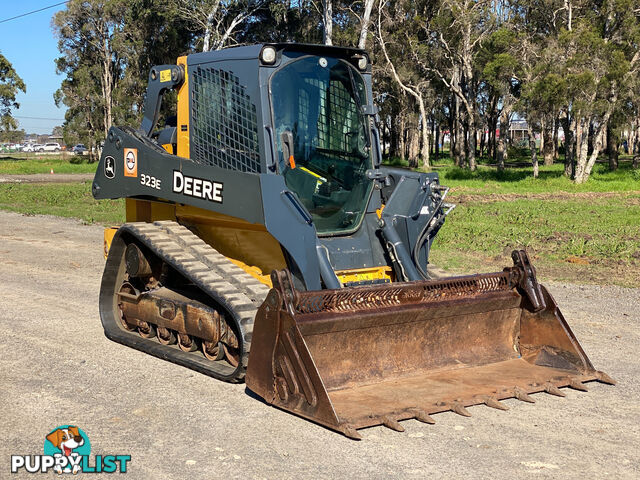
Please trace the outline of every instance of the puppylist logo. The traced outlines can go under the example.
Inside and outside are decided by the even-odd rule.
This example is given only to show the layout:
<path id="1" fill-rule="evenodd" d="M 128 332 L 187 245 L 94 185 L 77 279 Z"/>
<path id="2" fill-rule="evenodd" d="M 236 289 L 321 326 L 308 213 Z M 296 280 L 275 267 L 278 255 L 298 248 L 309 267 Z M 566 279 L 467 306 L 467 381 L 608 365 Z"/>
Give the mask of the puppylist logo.
<path id="1" fill-rule="evenodd" d="M 44 446 L 44 455 L 11 455 L 11 473 L 17 473 L 22 469 L 30 473 L 46 473 L 51 469 L 59 474 L 68 473 L 75 475 L 79 473 L 113 473 L 118 472 L 127 473 L 127 464 L 131 459 L 131 455 L 98 455 L 90 456 L 91 446 L 89 439 L 85 432 L 77 426 L 63 425 L 54 429 L 45 437 Z"/>

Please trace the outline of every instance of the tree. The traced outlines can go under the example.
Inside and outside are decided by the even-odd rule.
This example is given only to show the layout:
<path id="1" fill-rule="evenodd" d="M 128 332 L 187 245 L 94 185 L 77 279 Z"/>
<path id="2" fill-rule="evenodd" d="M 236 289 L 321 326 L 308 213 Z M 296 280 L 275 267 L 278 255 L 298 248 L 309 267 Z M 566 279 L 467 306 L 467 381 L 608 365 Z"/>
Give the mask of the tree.
<path id="1" fill-rule="evenodd" d="M 239 27 L 249 20 L 259 10 L 269 2 L 255 0 L 233 1 L 209 0 L 205 1 L 197 0 L 178 0 L 176 6 L 176 14 L 182 19 L 190 23 L 192 31 L 198 37 L 202 37 L 202 44 L 201 51 L 219 50 L 231 43 L 236 43 L 234 36 Z"/>
<path id="2" fill-rule="evenodd" d="M 113 122 L 114 91 L 124 69 L 121 49 L 114 49 L 114 42 L 118 32 L 122 32 L 122 12 L 116 2 L 104 0 L 71 0 L 67 5 L 67 9 L 59 11 L 54 17 L 53 23 L 55 32 L 58 38 L 58 48 L 63 55 L 55 61 L 58 73 L 66 74 L 66 78 L 56 96 L 57 103 L 64 103 L 69 109 L 66 115 L 67 121 L 72 116 L 80 115 L 87 124 L 93 138 L 88 142 L 92 144 L 104 138 Z"/>
<path id="3" fill-rule="evenodd" d="M 18 123 L 12 115 L 12 109 L 19 108 L 19 104 L 16 100 L 16 97 L 20 91 L 26 94 L 26 86 L 22 78 L 18 75 L 9 61 L 0 53 L 0 131 L 8 132 L 17 128 Z"/>
<path id="4" fill-rule="evenodd" d="M 507 153 L 506 139 L 509 133 L 509 123 L 519 89 L 519 83 L 517 79 L 520 73 L 520 63 L 515 55 L 514 48 L 517 36 L 513 30 L 503 26 L 492 34 L 483 47 L 479 55 L 479 63 L 483 65 L 482 76 L 484 77 L 490 98 L 495 99 L 497 118 L 495 124 L 499 123 L 500 131 L 496 143 L 495 154 L 498 170 L 504 170 Z M 497 125 L 492 124 L 492 132 Z"/>
<path id="5" fill-rule="evenodd" d="M 113 124 L 137 125 L 140 121 L 149 70 L 154 65 L 174 62 L 177 57 L 189 49 L 193 36 L 188 27 L 187 22 L 178 18 L 176 5 L 173 1 L 160 5 L 152 0 L 72 0 L 67 5 L 67 9 L 56 13 L 53 23 L 61 55 L 56 61 L 57 71 L 66 76 L 54 97 L 56 104 L 69 107 L 65 115 L 64 136 L 86 144 L 90 147 L 96 146 L 102 141 Z"/>
<path id="6" fill-rule="evenodd" d="M 23 128 L 20 130 L 0 130 L 0 141 L 10 143 L 20 143 L 25 139 L 26 133 Z"/>
<path id="7" fill-rule="evenodd" d="M 465 138 L 467 147 L 465 153 L 470 170 L 476 170 L 476 154 L 478 117 L 477 99 L 479 81 L 476 60 L 483 45 L 495 27 L 494 14 L 491 8 L 491 2 L 484 0 L 441 0 L 434 16 L 422 23 L 423 35 L 414 41 L 408 36 L 413 58 L 425 74 L 435 76 L 455 96 L 465 114 L 464 123 L 466 130 Z"/>
<path id="8" fill-rule="evenodd" d="M 420 116 L 422 142 L 421 155 L 424 168 L 430 168 L 429 157 L 429 129 L 427 119 L 427 111 L 425 99 L 425 91 L 429 86 L 428 81 L 415 75 L 415 72 L 408 68 L 404 68 L 399 72 L 390 57 L 388 50 L 386 46 L 385 35 L 382 28 L 382 7 L 378 19 L 378 40 L 382 50 L 385 59 L 390 69 L 393 78 L 404 94 L 412 97 L 418 105 Z M 417 162 L 410 157 L 410 166 L 417 167 Z M 391 21 L 392 26 L 395 23 Z M 389 18 L 386 22 L 389 23 Z"/>

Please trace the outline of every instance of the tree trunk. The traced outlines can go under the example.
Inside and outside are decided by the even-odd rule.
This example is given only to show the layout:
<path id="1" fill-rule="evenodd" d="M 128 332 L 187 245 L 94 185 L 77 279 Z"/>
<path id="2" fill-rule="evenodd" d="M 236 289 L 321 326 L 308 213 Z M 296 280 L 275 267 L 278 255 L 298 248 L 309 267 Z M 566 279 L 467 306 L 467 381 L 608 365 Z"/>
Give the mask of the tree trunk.
<path id="1" fill-rule="evenodd" d="M 468 120 L 467 118 L 468 132 L 468 141 L 467 158 L 467 162 L 468 166 L 471 171 L 475 171 L 477 167 L 476 162 L 476 129 L 475 113 L 472 109 L 470 112 L 468 108 L 467 112 Z"/>
<path id="2" fill-rule="evenodd" d="M 552 115 L 547 116 L 543 126 L 542 133 L 542 137 L 543 143 L 541 146 L 541 151 L 543 152 L 544 164 L 546 166 L 552 165 L 554 160 L 554 148 L 553 141 L 554 123 L 554 119 Z"/>
<path id="3" fill-rule="evenodd" d="M 332 31 L 333 21 L 332 0 L 323 0 L 323 41 L 325 45 L 332 45 Z"/>
<path id="4" fill-rule="evenodd" d="M 496 153 L 497 169 L 504 172 L 505 166 L 507 143 L 507 138 L 509 130 L 509 104 L 505 101 L 500 116 L 499 134 L 496 147 Z"/>
<path id="5" fill-rule="evenodd" d="M 495 134 L 497 126 L 497 112 L 493 109 L 488 121 L 488 127 L 487 152 L 487 156 L 495 161 L 496 155 L 496 136 Z"/>
<path id="6" fill-rule="evenodd" d="M 464 141 L 464 146 L 463 150 L 464 154 L 463 167 L 468 169 L 469 165 L 468 161 L 470 156 L 469 149 L 469 140 L 470 136 L 469 131 L 469 127 L 467 122 L 466 121 L 463 125 L 463 133 L 462 133 Z"/>
<path id="7" fill-rule="evenodd" d="M 388 153 L 390 157 L 394 157 L 398 156 L 397 153 L 397 116 L 394 112 L 390 117 L 389 134 L 389 151 Z"/>
<path id="8" fill-rule="evenodd" d="M 578 157 L 579 161 L 577 165 L 575 182 L 578 183 L 583 183 L 587 181 L 596 162 L 599 154 L 602 148 L 605 132 L 617 101 L 617 92 L 616 85 L 614 84 L 609 97 L 607 110 L 599 121 L 599 124 L 593 135 L 593 150 L 588 159 L 581 156 Z M 589 126 L 593 124 L 593 122 L 589 122 Z"/>
<path id="9" fill-rule="evenodd" d="M 102 67 L 101 89 L 104 103 L 103 112 L 103 118 L 104 136 L 106 137 L 112 124 L 112 98 L 114 83 L 114 79 L 112 67 L 113 53 L 110 43 L 110 32 L 105 24 L 101 23 L 98 29 L 102 38 L 99 39 L 102 58 L 100 59 Z"/>
<path id="10" fill-rule="evenodd" d="M 416 124 L 411 128 L 407 130 L 408 140 L 408 152 L 409 168 L 418 168 L 418 158 L 420 147 L 420 138 L 419 134 L 418 125 Z"/>
<path id="11" fill-rule="evenodd" d="M 423 96 L 419 95 L 417 98 L 418 103 L 420 112 L 420 117 L 421 143 L 421 147 L 420 154 L 422 158 L 422 165 L 424 169 L 430 169 L 429 146 L 429 124 Z"/>
<path id="12" fill-rule="evenodd" d="M 536 143 L 535 134 L 531 125 L 531 122 L 527 122 L 528 126 L 529 146 L 531 154 L 531 158 L 533 169 L 533 177 L 538 179 L 539 173 L 539 167 L 538 160 Z"/>
<path id="13" fill-rule="evenodd" d="M 401 113 L 400 117 L 399 128 L 399 140 L 398 144 L 399 154 L 400 158 L 404 160 L 407 158 L 406 153 L 405 130 L 405 115 Z"/>
<path id="14" fill-rule="evenodd" d="M 589 136 L 590 119 L 581 118 L 576 121 L 576 131 L 575 135 L 576 139 L 575 166 L 574 182 L 579 183 L 583 183 L 586 181 L 585 174 L 585 170 L 589 155 L 588 153 L 589 149 Z"/>
<path id="15" fill-rule="evenodd" d="M 440 131 L 439 124 L 435 122 L 434 121 L 435 126 L 435 130 L 434 153 L 434 160 L 438 160 L 439 159 L 440 151 Z"/>
<path id="16" fill-rule="evenodd" d="M 607 150 L 609 165 L 609 170 L 613 171 L 617 170 L 618 166 L 618 143 L 615 137 L 614 130 L 610 122 L 606 129 L 606 136 Z"/>
<path id="17" fill-rule="evenodd" d="M 456 114 L 454 119 L 455 133 L 454 158 L 455 165 L 461 168 L 464 166 L 463 161 L 464 137 L 461 118 L 460 119 L 459 103 L 456 97 Z"/>
<path id="18" fill-rule="evenodd" d="M 360 35 L 358 43 L 358 48 L 365 49 L 368 36 L 368 32 L 370 23 L 371 13 L 375 0 L 365 0 L 364 5 L 364 11 L 361 23 L 361 28 Z"/>
<path id="19" fill-rule="evenodd" d="M 449 157 L 453 160 L 456 165 L 456 160 L 454 156 L 455 145 L 456 141 L 455 132 L 455 117 L 456 119 L 455 110 L 455 103 L 456 99 L 455 95 L 452 95 L 449 100 L 449 114 L 447 118 L 448 122 L 449 134 Z"/>
<path id="20" fill-rule="evenodd" d="M 552 163 L 557 161 L 559 156 L 558 147 L 558 142 L 560 122 L 560 118 L 557 114 L 554 119 L 553 130 L 553 152 Z"/>
<path id="21" fill-rule="evenodd" d="M 565 136 L 564 148 L 565 150 L 564 175 L 572 179 L 574 171 L 573 166 L 574 143 L 575 137 L 572 129 L 575 125 L 575 118 L 570 118 L 568 113 L 563 119 L 563 128 Z"/>
<path id="22" fill-rule="evenodd" d="M 212 47 L 212 42 L 213 28 L 214 20 L 220 5 L 220 1 L 216 1 L 212 6 L 207 16 L 203 44 L 203 52 L 210 51 Z"/>

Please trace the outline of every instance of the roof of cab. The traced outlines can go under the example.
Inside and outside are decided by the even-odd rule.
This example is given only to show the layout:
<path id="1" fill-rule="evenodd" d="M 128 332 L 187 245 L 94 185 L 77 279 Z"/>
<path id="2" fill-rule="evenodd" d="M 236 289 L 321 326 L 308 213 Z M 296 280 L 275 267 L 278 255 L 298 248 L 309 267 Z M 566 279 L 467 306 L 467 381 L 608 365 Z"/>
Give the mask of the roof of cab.
<path id="1" fill-rule="evenodd" d="M 189 55 L 187 63 L 191 65 L 215 61 L 257 59 L 263 47 L 268 45 L 274 47 L 279 50 L 290 51 L 303 52 L 311 54 L 345 57 L 352 57 L 355 55 L 364 55 L 368 57 L 367 52 L 357 48 L 314 44 L 292 43 L 264 43 L 242 46 L 230 47 L 221 50 L 197 53 Z"/>

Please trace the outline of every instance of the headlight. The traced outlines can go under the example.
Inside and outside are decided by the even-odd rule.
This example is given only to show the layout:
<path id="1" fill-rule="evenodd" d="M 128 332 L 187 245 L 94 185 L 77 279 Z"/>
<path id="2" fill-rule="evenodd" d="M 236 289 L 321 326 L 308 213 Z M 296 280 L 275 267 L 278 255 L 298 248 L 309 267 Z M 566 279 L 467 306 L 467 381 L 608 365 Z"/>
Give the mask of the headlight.
<path id="1" fill-rule="evenodd" d="M 368 63 L 367 57 L 363 56 L 364 57 L 359 58 L 357 64 L 359 69 L 363 71 L 366 70 Z"/>
<path id="2" fill-rule="evenodd" d="M 260 56 L 261 62 L 264 64 L 271 65 L 275 63 L 276 59 L 276 52 L 275 48 L 270 46 L 267 46 L 262 49 Z"/>

